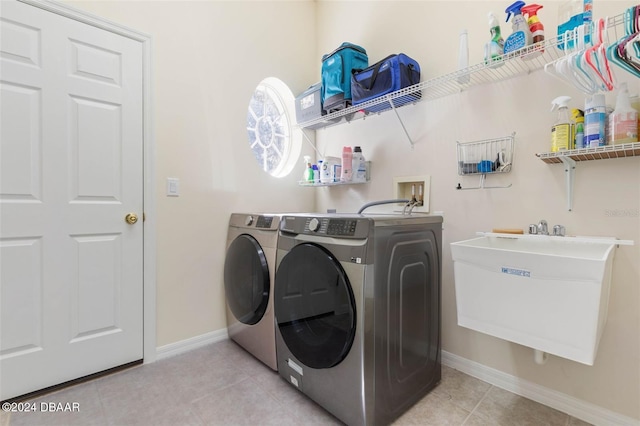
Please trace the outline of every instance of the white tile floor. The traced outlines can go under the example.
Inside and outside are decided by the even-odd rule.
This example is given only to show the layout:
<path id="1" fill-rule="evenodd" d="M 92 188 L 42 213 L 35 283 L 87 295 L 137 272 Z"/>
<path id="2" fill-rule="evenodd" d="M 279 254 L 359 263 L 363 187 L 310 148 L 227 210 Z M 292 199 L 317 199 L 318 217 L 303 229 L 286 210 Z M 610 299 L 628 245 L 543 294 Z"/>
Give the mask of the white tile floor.
<path id="1" fill-rule="evenodd" d="M 39 407 L 42 402 L 79 403 L 79 412 L 55 413 L 47 412 L 2 414 L 0 426 L 37 425 L 225 425 L 341 425 L 339 421 L 280 378 L 278 374 L 269 369 L 231 341 L 223 341 L 177 356 L 146 365 L 141 365 L 30 400 Z M 498 388 L 443 365 L 443 376 L 440 384 L 393 424 L 396 425 L 541 426 L 583 426 L 587 424 L 568 415 Z"/>

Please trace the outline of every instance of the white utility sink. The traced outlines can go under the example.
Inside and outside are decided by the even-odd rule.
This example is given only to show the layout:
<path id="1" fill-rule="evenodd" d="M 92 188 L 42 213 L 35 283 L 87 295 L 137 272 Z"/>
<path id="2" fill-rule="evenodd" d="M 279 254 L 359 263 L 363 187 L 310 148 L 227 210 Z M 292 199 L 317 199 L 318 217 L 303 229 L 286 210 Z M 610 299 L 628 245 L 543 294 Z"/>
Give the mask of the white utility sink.
<path id="1" fill-rule="evenodd" d="M 613 261 L 616 247 L 621 244 L 632 245 L 633 241 L 623 241 L 612 238 L 479 233 L 480 237 L 451 244 L 454 269 L 457 309 L 459 325 L 545 352 L 593 366 L 598 345 L 606 320 Z"/>

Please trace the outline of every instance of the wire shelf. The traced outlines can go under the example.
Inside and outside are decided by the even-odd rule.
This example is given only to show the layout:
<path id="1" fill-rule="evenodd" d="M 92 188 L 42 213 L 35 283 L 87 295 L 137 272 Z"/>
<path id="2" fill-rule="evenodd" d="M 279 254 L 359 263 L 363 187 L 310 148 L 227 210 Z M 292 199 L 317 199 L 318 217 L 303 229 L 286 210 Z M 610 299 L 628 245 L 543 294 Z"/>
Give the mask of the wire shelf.
<path id="1" fill-rule="evenodd" d="M 554 61 L 565 55 L 565 51 L 557 47 L 561 42 L 559 37 L 553 37 L 504 55 L 500 58 L 487 63 L 480 63 L 448 74 L 433 78 L 357 105 L 319 117 L 316 119 L 297 124 L 297 128 L 315 129 L 332 126 L 362 118 L 368 115 L 364 110 L 388 102 L 393 103 L 394 109 L 426 100 L 432 100 L 458 93 L 476 86 L 502 81 L 542 69 L 546 64 Z M 624 36 L 624 13 L 609 18 L 607 26 L 607 39 L 612 42 Z M 392 100 L 410 95 L 416 96 L 420 92 L 420 99 L 415 102 L 398 105 Z"/>
<path id="2" fill-rule="evenodd" d="M 640 156 L 640 142 L 629 143 L 616 145 L 609 145 L 590 148 L 586 148 L 553 152 L 537 153 L 536 156 L 546 163 L 563 163 L 562 159 L 568 157 L 575 161 L 585 161 L 605 159 L 629 157 Z"/>

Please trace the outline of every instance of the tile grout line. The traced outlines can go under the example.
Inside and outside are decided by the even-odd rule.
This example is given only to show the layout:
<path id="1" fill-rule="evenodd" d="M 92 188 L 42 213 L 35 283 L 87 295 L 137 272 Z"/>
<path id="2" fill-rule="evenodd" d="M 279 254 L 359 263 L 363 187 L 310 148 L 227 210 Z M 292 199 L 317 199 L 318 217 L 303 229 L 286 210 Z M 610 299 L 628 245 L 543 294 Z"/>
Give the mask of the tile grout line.
<path id="1" fill-rule="evenodd" d="M 490 384 L 490 386 L 481 398 L 461 424 L 461 426 L 464 426 L 465 424 L 477 409 L 480 405 L 486 398 L 489 393 L 494 386 Z"/>

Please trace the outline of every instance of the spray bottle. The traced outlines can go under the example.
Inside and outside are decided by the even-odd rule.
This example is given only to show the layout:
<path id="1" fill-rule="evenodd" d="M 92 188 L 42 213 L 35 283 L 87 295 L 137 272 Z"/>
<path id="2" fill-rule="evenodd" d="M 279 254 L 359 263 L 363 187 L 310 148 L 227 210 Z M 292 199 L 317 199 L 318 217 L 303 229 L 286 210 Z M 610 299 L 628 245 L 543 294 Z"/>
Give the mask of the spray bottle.
<path id="1" fill-rule="evenodd" d="M 491 41 L 485 44 L 484 53 L 485 64 L 489 64 L 499 60 L 502 56 L 504 52 L 504 40 L 501 35 L 501 31 L 499 23 L 493 12 L 489 12 L 488 15 L 491 38 Z M 503 65 L 503 62 L 497 62 L 490 67 L 495 68 Z"/>
<path id="2" fill-rule="evenodd" d="M 506 22 L 508 22 L 513 13 L 513 18 L 512 25 L 513 33 L 505 40 L 504 49 L 505 54 L 512 52 L 525 47 L 531 44 L 532 38 L 529 26 L 523 17 L 521 9 L 525 5 L 524 1 L 518 0 L 508 7 L 505 11 L 507 14 Z"/>
<path id="3" fill-rule="evenodd" d="M 308 182 L 313 182 L 314 180 L 314 176 L 312 167 L 311 162 L 311 157 L 309 156 L 304 156 L 305 171 L 304 171 L 302 180 Z"/>
<path id="4" fill-rule="evenodd" d="M 557 152 L 561 150 L 567 150 L 572 147 L 573 137 L 573 123 L 569 115 L 568 104 L 571 99 L 569 96 L 562 96 L 555 98 L 552 102 L 552 112 L 558 107 L 558 117 L 551 131 L 551 152 Z"/>
<path id="5" fill-rule="evenodd" d="M 538 18 L 537 13 L 539 9 L 543 8 L 543 6 L 535 4 L 530 4 L 522 7 L 522 13 L 527 16 L 527 22 L 529 26 L 532 36 L 532 42 L 536 43 L 544 41 L 544 27 Z"/>

